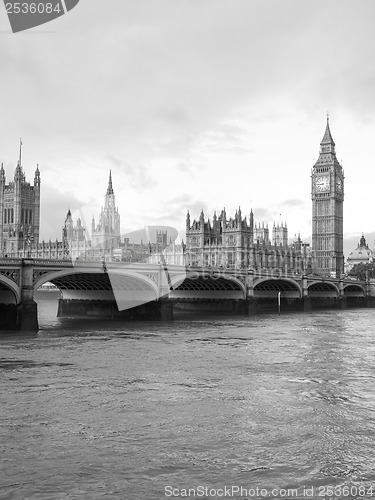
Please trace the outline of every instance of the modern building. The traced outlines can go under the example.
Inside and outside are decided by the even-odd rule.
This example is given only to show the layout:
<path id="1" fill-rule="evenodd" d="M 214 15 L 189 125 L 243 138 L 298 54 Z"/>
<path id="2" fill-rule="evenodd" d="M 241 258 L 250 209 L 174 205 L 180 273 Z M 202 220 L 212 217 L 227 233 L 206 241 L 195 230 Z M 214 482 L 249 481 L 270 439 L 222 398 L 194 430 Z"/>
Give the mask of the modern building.
<path id="1" fill-rule="evenodd" d="M 343 237 L 343 212 L 344 190 L 344 172 L 336 157 L 335 144 L 330 131 L 328 116 L 326 129 L 320 145 L 320 150 L 318 159 L 312 168 L 311 179 L 312 214 L 312 247 L 314 263 L 314 272 L 322 275 L 340 277 L 344 270 Z"/>
<path id="2" fill-rule="evenodd" d="M 15 170 L 13 180 L 6 184 L 6 178 L 3 163 L 0 169 L 0 256 L 17 256 L 21 254 L 27 256 L 30 252 L 32 247 L 38 246 L 39 240 L 40 218 L 40 186 L 41 182 L 39 168 L 37 167 L 35 172 L 33 185 L 26 181 L 25 174 L 22 167 L 21 149 L 22 144 L 21 142 L 19 159 Z"/>

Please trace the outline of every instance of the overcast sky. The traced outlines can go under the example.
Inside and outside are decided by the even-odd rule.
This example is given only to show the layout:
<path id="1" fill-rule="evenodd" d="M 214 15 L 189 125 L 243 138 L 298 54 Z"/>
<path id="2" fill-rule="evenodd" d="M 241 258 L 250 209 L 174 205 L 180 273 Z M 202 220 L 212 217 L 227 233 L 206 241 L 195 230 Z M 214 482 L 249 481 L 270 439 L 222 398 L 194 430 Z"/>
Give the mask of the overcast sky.
<path id="1" fill-rule="evenodd" d="M 67 210 L 78 211 L 91 221 L 91 216 L 98 213 L 103 202 L 110 168 L 123 231 L 133 231 L 150 224 L 163 224 L 176 227 L 184 239 L 186 211 L 197 219 L 202 208 L 208 217 L 225 207 L 229 216 L 240 206 L 244 215 L 253 209 L 256 222 L 287 220 L 290 237 L 299 232 L 306 241 L 311 240 L 311 215 L 310 174 L 325 128 L 327 110 L 338 157 L 345 171 L 344 231 L 347 241 L 356 241 L 363 232 L 368 236 L 372 247 L 375 227 L 373 214 L 375 113 L 375 38 L 374 34 L 375 2 L 371 0 L 183 0 L 81 0 L 77 7 L 55 21 L 26 32 L 11 34 L 5 9 L 0 6 L 0 111 L 0 160 L 4 162 L 8 182 L 13 177 L 18 155 L 19 136 L 23 141 L 23 165 L 28 179 L 32 180 L 38 162 L 42 181 L 41 234 L 43 238 L 61 238 L 61 230 Z"/>

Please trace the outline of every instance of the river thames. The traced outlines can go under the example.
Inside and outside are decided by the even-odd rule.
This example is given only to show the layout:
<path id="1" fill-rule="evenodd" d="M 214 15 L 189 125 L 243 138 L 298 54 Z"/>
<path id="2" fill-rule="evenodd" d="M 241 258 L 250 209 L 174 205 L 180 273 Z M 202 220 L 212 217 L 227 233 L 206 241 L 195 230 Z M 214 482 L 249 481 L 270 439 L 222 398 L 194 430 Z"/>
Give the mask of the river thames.
<path id="1" fill-rule="evenodd" d="M 37 335 L 1 334 L 1 458 L 0 499 L 109 499 L 154 500 L 169 498 L 327 498 L 375 498 L 375 309 L 315 312 L 307 314 L 285 313 L 280 315 L 196 317 L 168 323 L 127 323 L 55 318 L 55 301 L 39 303 L 40 329 Z"/>

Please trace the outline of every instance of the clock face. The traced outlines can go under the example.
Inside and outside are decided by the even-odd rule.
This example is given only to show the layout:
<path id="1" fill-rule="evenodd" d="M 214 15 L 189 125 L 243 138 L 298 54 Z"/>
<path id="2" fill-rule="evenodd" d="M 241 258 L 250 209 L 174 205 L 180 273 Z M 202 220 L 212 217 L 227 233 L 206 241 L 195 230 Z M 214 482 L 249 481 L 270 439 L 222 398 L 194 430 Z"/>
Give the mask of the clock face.
<path id="1" fill-rule="evenodd" d="M 336 181 L 336 188 L 337 192 L 342 193 L 343 188 L 343 184 L 341 179 L 339 178 L 337 178 Z"/>
<path id="2" fill-rule="evenodd" d="M 330 185 L 329 177 L 326 176 L 316 177 L 315 187 L 316 185 L 316 190 L 321 192 L 326 191 L 329 189 L 329 183 Z"/>

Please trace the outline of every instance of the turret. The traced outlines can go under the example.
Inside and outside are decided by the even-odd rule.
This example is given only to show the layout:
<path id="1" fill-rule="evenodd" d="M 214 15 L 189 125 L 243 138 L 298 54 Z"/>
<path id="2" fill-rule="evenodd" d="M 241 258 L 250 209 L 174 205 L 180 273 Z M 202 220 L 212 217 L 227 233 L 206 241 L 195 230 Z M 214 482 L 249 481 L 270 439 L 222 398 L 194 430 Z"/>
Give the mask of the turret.
<path id="1" fill-rule="evenodd" d="M 216 232 L 218 230 L 219 226 L 217 215 L 215 210 L 214 212 L 213 217 L 213 230 Z"/>
<path id="2" fill-rule="evenodd" d="M 203 230 L 204 228 L 204 214 L 203 209 L 202 209 L 199 220 L 200 228 L 200 230 Z"/>
<path id="3" fill-rule="evenodd" d="M 240 206 L 237 213 L 237 219 L 239 223 L 240 224 L 242 220 L 242 215 Z"/>
<path id="4" fill-rule="evenodd" d="M 67 240 L 71 240 L 72 239 L 73 231 L 73 222 L 71 213 L 70 209 L 69 209 L 66 216 L 64 227 L 64 233 L 65 237 Z"/>
<path id="5" fill-rule="evenodd" d="M 22 179 L 22 166 L 21 168 L 20 163 L 18 160 L 17 166 L 15 170 L 14 179 L 15 182 L 20 182 Z"/>
<path id="6" fill-rule="evenodd" d="M 249 221 L 250 231 L 253 232 L 254 228 L 254 217 L 252 209 L 251 209 L 249 217 Z"/>
<path id="7" fill-rule="evenodd" d="M 222 211 L 221 216 L 223 223 L 223 227 L 226 227 L 226 222 L 227 220 L 226 215 L 226 211 L 224 206 L 224 209 Z"/>
<path id="8" fill-rule="evenodd" d="M 40 173 L 39 168 L 37 163 L 37 166 L 34 177 L 34 187 L 39 187 L 40 185 Z"/>
<path id="9" fill-rule="evenodd" d="M 37 246 L 39 242 L 40 215 L 40 190 L 41 180 L 40 176 L 39 165 L 37 164 L 34 177 L 34 191 L 35 195 L 34 200 L 34 242 Z"/>
<path id="10" fill-rule="evenodd" d="M 67 226 L 72 226 L 73 223 L 72 218 L 71 212 L 69 208 L 68 210 L 65 222 Z"/>
<path id="11" fill-rule="evenodd" d="M 6 179 L 5 178 L 5 173 L 3 165 L 3 163 L 1 164 L 0 173 L 0 183 L 6 184 L 5 183 Z"/>

